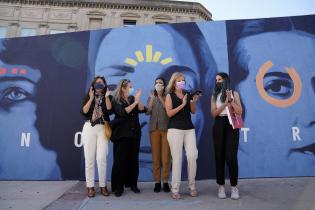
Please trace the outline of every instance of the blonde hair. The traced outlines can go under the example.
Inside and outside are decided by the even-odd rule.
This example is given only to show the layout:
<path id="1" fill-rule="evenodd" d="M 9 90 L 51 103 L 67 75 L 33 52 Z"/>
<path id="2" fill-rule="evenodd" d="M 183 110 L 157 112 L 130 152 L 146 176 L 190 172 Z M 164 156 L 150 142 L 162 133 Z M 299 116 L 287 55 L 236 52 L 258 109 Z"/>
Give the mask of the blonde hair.
<path id="1" fill-rule="evenodd" d="M 185 79 L 184 75 L 182 73 L 178 72 L 174 72 L 172 75 L 166 88 L 168 94 L 169 93 L 173 93 L 175 90 L 175 84 L 177 79 L 181 77 L 183 77 Z"/>
<path id="2" fill-rule="evenodd" d="M 122 97 L 122 88 L 126 88 L 127 86 L 131 81 L 127 79 L 123 79 L 121 80 L 120 80 L 115 90 L 114 100 L 119 103 Z"/>

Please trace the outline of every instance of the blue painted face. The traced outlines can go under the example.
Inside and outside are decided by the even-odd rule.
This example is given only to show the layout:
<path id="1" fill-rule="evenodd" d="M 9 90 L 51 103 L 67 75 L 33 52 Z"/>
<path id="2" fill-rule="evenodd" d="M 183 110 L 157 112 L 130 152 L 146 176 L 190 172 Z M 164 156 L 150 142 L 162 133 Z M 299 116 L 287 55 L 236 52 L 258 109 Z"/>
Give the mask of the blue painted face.
<path id="1" fill-rule="evenodd" d="M 237 48 L 239 63 L 249 70 L 247 78 L 239 83 L 238 88 L 246 110 L 245 123 L 250 129 L 247 143 L 241 142 L 242 151 L 238 154 L 240 162 L 246 163 L 246 167 L 241 167 L 240 176 L 244 176 L 315 176 L 315 153 L 314 149 L 315 137 L 315 129 L 314 125 L 315 115 L 315 70 L 315 36 L 299 31 L 292 31 L 288 32 L 269 32 L 243 38 L 238 43 Z M 278 101 L 275 102 L 259 95 L 256 77 L 263 64 L 268 61 L 272 61 L 273 65 L 264 76 L 263 88 L 267 95 Z M 298 82 L 287 73 L 286 67 L 294 68 L 299 77 L 302 82 L 302 90 L 298 100 L 290 106 L 284 107 L 280 107 L 281 102 L 285 100 L 290 100 L 295 91 L 298 92 Z M 293 133 L 298 133 L 299 138 L 293 136 Z"/>
<path id="2" fill-rule="evenodd" d="M 0 77 L 0 128 L 1 126 L 0 139 L 1 150 L 0 157 L 0 179 L 28 179 L 32 180 L 51 179 L 60 179 L 60 171 L 56 161 L 56 153 L 48 150 L 43 147 L 40 142 L 38 130 L 35 126 L 37 105 L 34 99 L 36 95 L 37 85 L 41 78 L 41 74 L 39 70 L 31 68 L 27 66 L 17 65 L 11 65 L 5 64 L 0 61 L 0 68 L 1 72 Z"/>
<path id="3" fill-rule="evenodd" d="M 186 84 L 186 89 L 191 90 L 197 89 L 200 84 L 200 79 L 202 75 L 200 75 L 197 63 L 191 47 L 187 40 L 181 36 L 170 27 L 156 27 L 149 27 L 136 28 L 113 29 L 102 41 L 97 52 L 95 67 L 95 75 L 103 75 L 111 86 L 118 84 L 119 80 L 126 78 L 131 80 L 135 89 L 142 89 L 142 96 L 141 100 L 145 105 L 149 96 L 150 90 L 154 90 L 154 85 L 155 79 L 159 76 L 169 79 L 173 72 L 180 71 L 185 74 Z M 145 180 L 152 180 L 152 161 L 148 125 L 148 116 L 141 115 L 140 120 L 142 128 L 142 133 L 140 155 L 140 164 L 141 170 L 140 175 L 140 179 Z M 197 112 L 193 117 L 194 123 L 200 133 L 203 127 L 203 115 L 200 107 Z"/>

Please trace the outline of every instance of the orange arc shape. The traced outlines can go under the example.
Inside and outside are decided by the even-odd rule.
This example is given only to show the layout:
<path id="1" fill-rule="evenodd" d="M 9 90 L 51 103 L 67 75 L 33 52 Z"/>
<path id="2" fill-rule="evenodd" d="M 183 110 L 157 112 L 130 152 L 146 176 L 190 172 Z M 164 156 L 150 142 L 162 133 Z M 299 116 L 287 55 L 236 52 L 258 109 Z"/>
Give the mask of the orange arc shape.
<path id="1" fill-rule="evenodd" d="M 273 64 L 270 60 L 266 62 L 260 67 L 260 68 L 256 77 L 256 86 L 259 93 L 262 98 L 269 103 L 275 106 L 284 108 L 292 105 L 297 102 L 301 95 L 302 91 L 302 82 L 297 72 L 293 67 L 289 68 L 290 67 L 286 68 L 286 70 L 291 78 L 293 82 L 294 86 L 294 90 L 292 95 L 290 98 L 286 99 L 278 99 L 274 98 L 269 95 L 268 94 L 264 88 L 264 84 L 263 81 L 264 77 L 267 72 L 273 65 Z"/>

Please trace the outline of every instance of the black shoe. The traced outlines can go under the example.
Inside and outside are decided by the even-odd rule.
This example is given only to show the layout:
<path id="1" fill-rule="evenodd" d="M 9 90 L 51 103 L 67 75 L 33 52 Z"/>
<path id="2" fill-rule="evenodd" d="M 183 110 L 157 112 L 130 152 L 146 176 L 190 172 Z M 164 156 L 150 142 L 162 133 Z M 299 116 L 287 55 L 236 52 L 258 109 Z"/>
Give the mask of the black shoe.
<path id="1" fill-rule="evenodd" d="M 116 190 L 115 193 L 114 193 L 116 197 L 120 197 L 123 193 L 123 191 Z"/>
<path id="2" fill-rule="evenodd" d="M 158 193 L 159 192 L 161 191 L 161 183 L 155 183 L 154 192 Z"/>
<path id="3" fill-rule="evenodd" d="M 133 191 L 135 193 L 140 193 L 140 189 L 136 186 L 131 186 L 131 191 Z"/>
<path id="4" fill-rule="evenodd" d="M 163 183 L 163 191 L 166 192 L 170 192 L 170 188 L 168 183 L 166 182 L 167 183 Z"/>

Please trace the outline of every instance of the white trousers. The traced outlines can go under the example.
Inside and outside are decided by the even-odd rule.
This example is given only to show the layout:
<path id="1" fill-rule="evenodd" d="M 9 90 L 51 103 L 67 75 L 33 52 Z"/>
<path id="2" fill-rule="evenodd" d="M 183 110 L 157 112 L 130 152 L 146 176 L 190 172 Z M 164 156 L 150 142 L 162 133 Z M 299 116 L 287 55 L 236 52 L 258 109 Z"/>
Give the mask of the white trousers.
<path id="1" fill-rule="evenodd" d="M 89 187 L 94 187 L 95 173 L 95 159 L 97 163 L 99 182 L 99 187 L 105 187 L 106 185 L 107 158 L 109 149 L 109 140 L 107 140 L 104 134 L 104 125 L 98 124 L 92 127 L 90 122 L 86 122 L 83 127 L 82 134 L 82 138 L 84 149 L 85 162 L 85 166 L 86 186 Z"/>
<path id="2" fill-rule="evenodd" d="M 168 129 L 167 137 L 170 147 L 171 154 L 172 158 L 172 192 L 177 193 L 179 192 L 180 185 L 181 179 L 182 159 L 182 155 L 183 147 L 184 146 L 186 154 L 188 166 L 187 167 L 188 171 L 188 175 L 189 189 L 194 190 L 196 189 L 195 184 L 195 179 L 197 167 L 198 149 L 197 151 L 195 129 L 188 130 L 172 129 Z"/>

